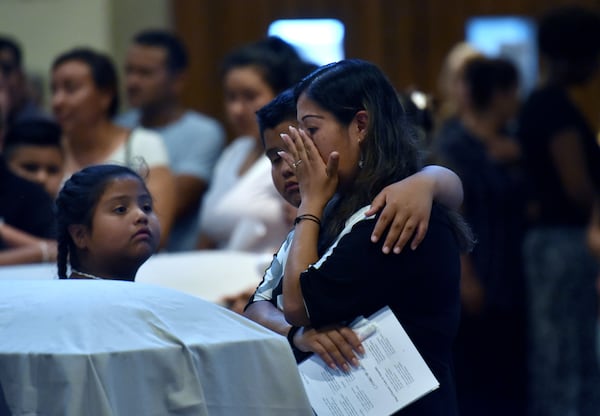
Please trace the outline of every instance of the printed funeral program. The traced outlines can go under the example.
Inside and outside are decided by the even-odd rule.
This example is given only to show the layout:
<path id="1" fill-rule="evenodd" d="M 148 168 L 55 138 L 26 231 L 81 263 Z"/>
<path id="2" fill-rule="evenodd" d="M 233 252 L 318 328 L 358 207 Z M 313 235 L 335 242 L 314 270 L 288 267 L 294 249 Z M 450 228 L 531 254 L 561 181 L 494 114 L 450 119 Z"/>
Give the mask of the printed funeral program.
<path id="1" fill-rule="evenodd" d="M 365 355 L 360 358 L 360 367 L 354 368 L 348 373 L 331 369 L 315 354 L 298 366 L 311 404 L 317 415 L 351 416 L 358 415 L 387 416 L 399 410 L 428 393 L 439 387 L 439 383 L 390 309 L 385 307 L 367 319 L 361 318 L 351 326 L 358 334 L 365 349 Z"/>

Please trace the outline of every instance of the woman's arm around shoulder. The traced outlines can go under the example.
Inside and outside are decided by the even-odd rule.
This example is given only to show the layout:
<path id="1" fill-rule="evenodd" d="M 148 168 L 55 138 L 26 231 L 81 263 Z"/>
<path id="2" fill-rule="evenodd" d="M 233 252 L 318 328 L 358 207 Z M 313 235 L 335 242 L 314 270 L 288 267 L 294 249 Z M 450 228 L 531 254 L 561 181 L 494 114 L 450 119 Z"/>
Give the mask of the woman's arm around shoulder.
<path id="1" fill-rule="evenodd" d="M 382 250 L 386 254 L 391 252 L 393 246 L 393 252 L 399 254 L 412 237 L 411 249 L 415 250 L 425 237 L 428 227 L 433 199 L 438 202 L 453 210 L 458 210 L 462 204 L 463 196 L 462 182 L 456 173 L 449 169 L 435 165 L 429 165 L 413 175 L 386 187 L 376 196 L 372 203 L 371 209 L 364 214 L 369 216 L 381 212 L 370 239 L 375 243 L 387 232 Z"/>

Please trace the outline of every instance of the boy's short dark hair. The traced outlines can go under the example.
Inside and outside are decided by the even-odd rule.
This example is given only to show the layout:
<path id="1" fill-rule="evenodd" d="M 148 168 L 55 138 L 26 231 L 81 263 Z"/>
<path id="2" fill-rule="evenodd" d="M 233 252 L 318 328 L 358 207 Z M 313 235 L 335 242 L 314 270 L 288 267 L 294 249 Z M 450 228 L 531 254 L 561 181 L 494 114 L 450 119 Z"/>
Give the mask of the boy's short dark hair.
<path id="1" fill-rule="evenodd" d="M 293 92 L 293 89 L 287 89 L 278 95 L 270 102 L 256 112 L 261 138 L 264 146 L 264 132 L 266 129 L 273 128 L 285 120 L 296 119 L 296 104 Z"/>
<path id="2" fill-rule="evenodd" d="M 166 64 L 168 69 L 171 74 L 177 74 L 185 70 L 188 65 L 188 56 L 186 48 L 181 39 L 174 34 L 168 31 L 155 29 L 150 30 L 146 30 L 139 33 L 134 37 L 133 42 L 140 45 L 159 48 L 163 48 L 166 52 Z"/>
<path id="3" fill-rule="evenodd" d="M 61 148 L 61 129 L 58 124 L 50 120 L 42 119 L 32 119 L 18 122 L 10 127 L 4 139 L 4 152 L 6 157 L 9 157 L 11 152 L 18 147 L 23 146 L 44 146 Z"/>

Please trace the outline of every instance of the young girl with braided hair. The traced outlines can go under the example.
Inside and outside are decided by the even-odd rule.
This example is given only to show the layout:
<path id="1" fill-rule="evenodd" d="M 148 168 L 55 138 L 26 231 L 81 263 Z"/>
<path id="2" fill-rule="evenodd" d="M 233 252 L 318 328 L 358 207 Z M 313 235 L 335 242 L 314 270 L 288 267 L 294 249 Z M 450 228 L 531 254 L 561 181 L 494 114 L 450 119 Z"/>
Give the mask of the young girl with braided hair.
<path id="1" fill-rule="evenodd" d="M 129 168 L 122 166 L 109 164 L 90 166 L 76 173 L 65 183 L 57 198 L 58 256 L 57 262 L 59 278 L 123 280 L 133 281 L 138 269 L 158 248 L 160 237 L 160 228 L 158 219 L 154 211 L 152 198 L 141 176 Z"/>

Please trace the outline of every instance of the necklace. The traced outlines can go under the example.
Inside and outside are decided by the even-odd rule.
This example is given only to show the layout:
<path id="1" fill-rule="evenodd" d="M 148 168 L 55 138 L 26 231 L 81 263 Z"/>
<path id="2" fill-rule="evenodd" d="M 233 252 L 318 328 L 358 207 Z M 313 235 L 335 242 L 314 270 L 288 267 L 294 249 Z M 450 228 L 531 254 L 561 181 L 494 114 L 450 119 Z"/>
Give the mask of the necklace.
<path id="1" fill-rule="evenodd" d="M 71 270 L 72 273 L 75 273 L 82 276 L 87 277 L 91 279 L 98 280 L 104 280 L 103 278 L 95 275 L 79 271 L 73 268 Z"/>

